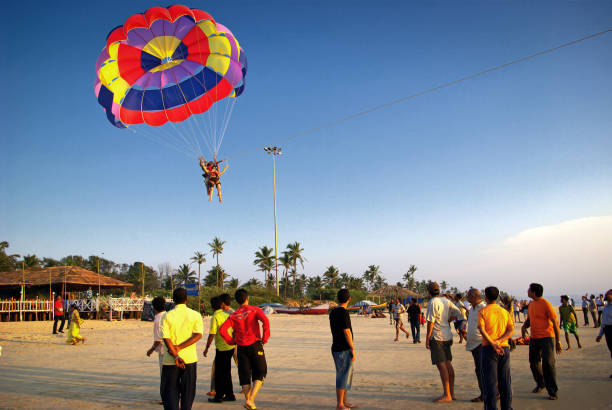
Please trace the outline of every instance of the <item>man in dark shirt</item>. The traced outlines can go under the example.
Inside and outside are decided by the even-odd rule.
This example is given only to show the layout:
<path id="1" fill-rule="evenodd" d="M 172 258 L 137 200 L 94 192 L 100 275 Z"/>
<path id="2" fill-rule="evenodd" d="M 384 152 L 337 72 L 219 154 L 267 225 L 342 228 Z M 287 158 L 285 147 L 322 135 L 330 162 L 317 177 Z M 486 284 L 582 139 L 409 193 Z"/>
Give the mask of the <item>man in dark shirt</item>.
<path id="1" fill-rule="evenodd" d="M 336 376 L 337 410 L 349 409 L 355 407 L 347 401 L 347 391 L 351 389 L 353 370 L 353 364 L 356 359 L 351 322 L 348 310 L 346 308 L 350 301 L 350 295 L 348 289 L 339 289 L 337 296 L 339 305 L 331 311 L 329 317 L 332 336 L 333 340 L 331 348 L 336 370 Z"/>
<path id="2" fill-rule="evenodd" d="M 417 299 L 413 298 L 407 310 L 413 338 L 413 343 L 421 343 L 420 338 L 420 322 L 421 308 L 417 303 Z"/>

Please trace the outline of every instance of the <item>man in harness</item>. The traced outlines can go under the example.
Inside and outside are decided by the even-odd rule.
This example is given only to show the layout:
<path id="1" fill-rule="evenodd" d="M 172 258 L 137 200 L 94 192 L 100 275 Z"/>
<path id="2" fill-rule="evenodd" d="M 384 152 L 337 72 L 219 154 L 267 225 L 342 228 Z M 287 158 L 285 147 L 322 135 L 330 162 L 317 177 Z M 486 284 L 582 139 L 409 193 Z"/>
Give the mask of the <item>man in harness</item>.
<path id="1" fill-rule="evenodd" d="M 219 164 L 226 160 L 216 161 L 216 155 L 214 155 L 213 161 L 206 161 L 204 157 L 200 157 L 200 165 L 204 173 L 201 175 L 204 177 L 207 191 L 207 193 L 209 196 L 209 202 L 212 201 L 212 197 L 215 186 L 218 193 L 219 200 L 222 204 L 222 195 L 220 181 L 220 176 L 224 174 L 229 166 L 230 165 L 226 164 L 223 170 L 219 172 Z"/>

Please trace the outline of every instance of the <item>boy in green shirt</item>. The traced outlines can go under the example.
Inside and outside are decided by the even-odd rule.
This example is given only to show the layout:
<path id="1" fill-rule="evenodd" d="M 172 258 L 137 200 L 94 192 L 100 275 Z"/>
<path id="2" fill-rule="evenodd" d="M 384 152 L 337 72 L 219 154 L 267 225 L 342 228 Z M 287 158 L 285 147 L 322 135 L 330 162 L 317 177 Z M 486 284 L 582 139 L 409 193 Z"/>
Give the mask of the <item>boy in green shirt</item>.
<path id="1" fill-rule="evenodd" d="M 569 333 L 575 334 L 574 335 L 578 344 L 578 348 L 582 348 L 577 331 L 578 323 L 577 317 L 574 309 L 568 302 L 570 298 L 566 295 L 561 295 L 561 305 L 559 308 L 560 320 L 561 328 L 563 328 L 565 333 L 565 338 L 568 346 L 566 350 L 570 350 L 571 348 L 570 344 Z"/>

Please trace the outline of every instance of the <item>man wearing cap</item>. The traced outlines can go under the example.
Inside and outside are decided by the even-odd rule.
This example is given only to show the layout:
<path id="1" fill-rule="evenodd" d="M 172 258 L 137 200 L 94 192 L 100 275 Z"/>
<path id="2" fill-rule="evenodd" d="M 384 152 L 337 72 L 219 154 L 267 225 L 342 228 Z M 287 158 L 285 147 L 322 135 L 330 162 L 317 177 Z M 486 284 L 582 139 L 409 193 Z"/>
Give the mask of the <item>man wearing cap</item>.
<path id="1" fill-rule="evenodd" d="M 443 395 L 433 400 L 435 402 L 451 402 L 454 398 L 454 370 L 451 363 L 452 359 L 451 348 L 453 337 L 449 322 L 459 317 L 460 313 L 453 303 L 446 298 L 440 297 L 440 286 L 435 282 L 431 282 L 428 286 L 428 291 L 431 298 L 427 306 L 426 318 L 427 322 L 426 348 L 430 350 L 431 356 L 432 364 L 436 365 L 440 374 L 443 390 Z"/>

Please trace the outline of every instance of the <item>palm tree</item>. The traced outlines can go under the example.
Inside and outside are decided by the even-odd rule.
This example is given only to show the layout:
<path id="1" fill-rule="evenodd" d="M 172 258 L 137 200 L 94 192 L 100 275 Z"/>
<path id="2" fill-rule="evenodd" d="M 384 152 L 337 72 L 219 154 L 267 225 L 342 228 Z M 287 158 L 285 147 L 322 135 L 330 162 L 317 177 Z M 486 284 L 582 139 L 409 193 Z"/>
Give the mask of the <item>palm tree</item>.
<path id="1" fill-rule="evenodd" d="M 252 278 L 245 282 L 243 286 L 246 287 L 262 287 L 262 283 L 257 279 L 256 278 Z"/>
<path id="2" fill-rule="evenodd" d="M 218 261 L 219 254 L 222 254 L 224 245 L 226 242 L 217 237 L 215 237 L 211 243 L 208 243 L 209 247 L 210 247 L 213 254 L 216 258 L 216 265 L 219 266 L 219 259 Z M 217 287 L 219 287 L 219 278 L 217 278 Z M 221 282 L 221 286 L 220 286 L 223 290 L 223 282 Z"/>
<path id="3" fill-rule="evenodd" d="M 227 282 L 227 285 L 229 289 L 237 289 L 239 286 L 239 282 L 238 278 L 231 277 L 233 278 Z"/>
<path id="4" fill-rule="evenodd" d="M 348 289 L 360 290 L 364 290 L 364 281 L 361 277 L 355 276 L 349 276 L 349 279 L 347 284 L 346 285 Z"/>
<path id="5" fill-rule="evenodd" d="M 328 269 L 324 272 L 323 276 L 328 287 L 333 288 L 335 288 L 335 285 L 338 280 L 340 274 L 339 269 L 332 265 L 327 268 Z"/>
<path id="6" fill-rule="evenodd" d="M 321 291 L 323 283 L 321 277 L 317 275 L 318 276 L 308 278 L 306 284 L 307 290 L 310 295 L 319 295 L 319 299 L 321 299 Z"/>
<path id="7" fill-rule="evenodd" d="M 283 274 L 284 280 L 283 278 L 282 282 L 285 283 L 284 290 L 284 297 L 287 298 L 287 290 L 288 286 L 287 285 L 289 281 L 288 278 L 288 274 L 289 270 L 292 266 L 292 262 L 288 251 L 284 251 L 283 254 L 278 260 L 280 264 L 283 268 Z"/>
<path id="8" fill-rule="evenodd" d="M 404 275 L 403 278 L 406 282 L 406 288 L 410 290 L 415 290 L 416 281 L 415 280 L 414 275 L 418 268 L 414 265 L 410 265 L 409 269 L 407 271 Z"/>
<path id="9" fill-rule="evenodd" d="M 16 260 L 20 255 L 17 254 L 7 255 L 5 250 L 10 246 L 8 241 L 2 241 L 0 244 L 0 272 L 11 271 L 15 269 L 16 265 Z"/>
<path id="10" fill-rule="evenodd" d="M 287 245 L 287 249 L 289 254 L 290 259 L 293 265 L 293 297 L 295 297 L 295 289 L 296 281 L 295 283 L 297 272 L 297 266 L 298 260 L 303 269 L 304 266 L 303 263 L 305 259 L 302 255 L 302 253 L 304 250 L 301 246 L 299 242 L 295 242 Z"/>
<path id="11" fill-rule="evenodd" d="M 39 268 L 40 266 L 40 261 L 38 257 L 34 254 L 30 255 L 25 255 L 22 262 L 23 262 L 26 268 Z"/>
<path id="12" fill-rule="evenodd" d="M 267 289 L 269 283 L 269 276 L 271 271 L 274 267 L 274 257 L 272 253 L 274 249 L 264 246 L 259 248 L 259 251 L 255 251 L 255 258 L 253 262 L 254 265 L 258 266 L 258 271 L 264 272 L 265 278 L 265 285 Z"/>
<path id="13" fill-rule="evenodd" d="M 370 285 L 370 289 L 374 290 L 375 286 L 379 279 L 380 275 L 380 267 L 377 265 L 369 265 L 368 269 L 364 272 L 363 277 L 364 281 L 369 283 Z"/>
<path id="14" fill-rule="evenodd" d="M 442 293 L 445 293 L 448 287 L 448 283 L 444 280 L 440 283 L 440 288 Z"/>
<path id="15" fill-rule="evenodd" d="M 198 304 L 199 310 L 201 305 L 200 300 L 200 296 L 201 292 L 200 288 L 201 284 L 201 274 L 200 272 L 201 268 L 201 264 L 206 262 L 206 259 L 204 254 L 198 251 L 195 251 L 193 257 L 191 257 L 192 263 L 197 263 L 198 265 Z"/>
<path id="16" fill-rule="evenodd" d="M 195 272 L 190 270 L 190 266 L 186 264 L 182 264 L 178 269 L 175 276 L 178 282 L 184 285 L 195 282 Z"/>

